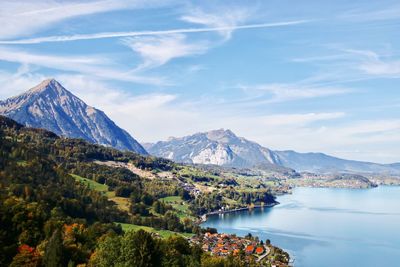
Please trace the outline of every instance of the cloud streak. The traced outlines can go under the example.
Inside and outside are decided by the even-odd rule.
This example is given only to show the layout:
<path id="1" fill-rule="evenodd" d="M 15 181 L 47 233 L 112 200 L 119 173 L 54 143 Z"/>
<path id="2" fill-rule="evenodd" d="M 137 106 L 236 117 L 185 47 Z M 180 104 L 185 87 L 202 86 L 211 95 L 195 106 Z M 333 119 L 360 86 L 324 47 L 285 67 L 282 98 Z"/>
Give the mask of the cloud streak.
<path id="1" fill-rule="evenodd" d="M 103 0 L 91 1 L 83 3 L 68 1 L 63 2 L 51 0 L 33 1 L 3 0 L 0 6 L 0 36 L 4 37 L 10 37 L 25 36 L 36 32 L 42 29 L 47 28 L 61 21 L 76 17 L 101 13 L 124 9 L 133 9 L 150 7 L 159 4 L 155 1 L 143 1 Z"/>
<path id="2" fill-rule="evenodd" d="M 215 32 L 239 30 L 277 27 L 292 26 L 307 23 L 311 20 L 294 20 L 292 21 L 288 21 L 268 23 L 254 24 L 231 26 L 212 27 L 194 28 L 186 28 L 166 30 L 146 31 L 137 31 L 115 32 L 110 32 L 87 34 L 65 35 L 43 37 L 14 40 L 4 40 L 0 41 L 0 44 L 33 44 L 55 42 L 67 42 L 83 40 L 89 40 L 113 38 L 130 37 L 146 36 L 165 35 L 189 33 L 196 33 Z"/>

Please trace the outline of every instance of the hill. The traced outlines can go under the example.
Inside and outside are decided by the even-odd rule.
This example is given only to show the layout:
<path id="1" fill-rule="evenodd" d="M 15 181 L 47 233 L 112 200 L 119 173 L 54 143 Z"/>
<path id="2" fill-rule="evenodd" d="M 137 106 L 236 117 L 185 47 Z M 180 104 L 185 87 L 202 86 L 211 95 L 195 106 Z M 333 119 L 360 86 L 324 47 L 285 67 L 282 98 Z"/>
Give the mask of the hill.
<path id="1" fill-rule="evenodd" d="M 233 208 L 247 207 L 249 205 L 272 204 L 276 201 L 271 193 L 271 189 L 261 183 L 244 183 L 189 166 L 183 166 L 164 159 L 145 156 L 130 152 L 123 152 L 77 139 L 61 138 L 55 134 L 46 130 L 26 127 L 6 117 L 0 116 L 0 226 L 0 266 L 22 266 L 29 263 L 33 266 L 49 265 L 53 260 L 59 262 L 58 266 L 65 266 L 69 264 L 84 264 L 93 261 L 92 266 L 104 266 L 98 263 L 98 258 L 92 260 L 93 252 L 101 248 L 105 239 L 114 238 L 124 240 L 130 244 L 141 244 L 143 236 L 149 239 L 145 242 L 160 243 L 161 250 L 146 248 L 141 252 L 153 255 L 151 251 L 157 251 L 155 258 L 162 259 L 166 248 L 175 247 L 167 241 L 161 241 L 144 233 L 135 234 L 127 233 L 122 237 L 114 237 L 123 235 L 123 229 L 148 229 L 157 236 L 170 236 L 176 233 L 187 236 L 202 231 L 195 220 L 199 215 L 228 207 Z M 191 259 L 192 250 L 186 250 L 185 255 L 193 261 L 200 262 L 200 258 Z M 187 248 L 191 248 L 186 240 L 178 239 Z M 110 247 L 104 257 L 108 259 Z M 117 246 L 124 248 L 128 243 Z"/>

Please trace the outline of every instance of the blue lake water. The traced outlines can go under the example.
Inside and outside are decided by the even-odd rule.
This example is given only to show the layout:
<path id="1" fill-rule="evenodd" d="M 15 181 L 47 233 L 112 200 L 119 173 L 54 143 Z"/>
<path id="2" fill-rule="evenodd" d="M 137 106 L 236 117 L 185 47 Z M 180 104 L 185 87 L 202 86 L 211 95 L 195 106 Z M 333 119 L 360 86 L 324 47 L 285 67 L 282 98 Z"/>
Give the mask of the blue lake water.
<path id="1" fill-rule="evenodd" d="M 293 265 L 297 267 L 346 266 L 400 266 L 400 187 L 381 186 L 377 188 L 361 190 L 349 189 L 295 188 L 292 195 L 286 195 L 278 197 L 280 204 L 274 207 L 212 216 L 202 225 L 217 228 L 219 232 L 234 233 L 243 236 L 249 232 L 263 239 L 270 239 L 272 243 L 286 250 L 295 260 Z"/>

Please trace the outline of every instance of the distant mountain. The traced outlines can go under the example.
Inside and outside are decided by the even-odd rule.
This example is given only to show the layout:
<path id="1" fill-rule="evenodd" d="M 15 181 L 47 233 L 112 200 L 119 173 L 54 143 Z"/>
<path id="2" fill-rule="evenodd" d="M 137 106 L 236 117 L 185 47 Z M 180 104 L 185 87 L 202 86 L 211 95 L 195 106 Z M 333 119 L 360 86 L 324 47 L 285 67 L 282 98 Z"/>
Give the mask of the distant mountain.
<path id="1" fill-rule="evenodd" d="M 173 160 L 177 162 L 200 164 L 210 164 L 223 166 L 242 167 L 252 167 L 253 165 L 260 164 L 267 162 L 274 164 L 276 162 L 275 155 L 271 150 L 265 148 L 254 142 L 249 141 L 244 138 L 236 136 L 232 131 L 221 129 L 202 133 L 198 133 L 193 135 L 180 138 L 171 138 L 167 141 L 161 141 L 151 145 L 147 143 L 148 151 L 151 154 Z"/>
<path id="2" fill-rule="evenodd" d="M 76 138 L 81 138 L 90 142 L 112 147 L 117 149 L 133 151 L 142 154 L 147 154 L 146 150 L 132 137 L 124 130 L 119 127 L 100 110 L 89 106 L 80 99 L 67 90 L 59 83 L 53 79 L 49 79 L 44 81 L 35 87 L 22 94 L 0 102 L 0 114 L 11 118 L 20 123 L 30 127 L 43 128 L 62 136 Z"/>
<path id="3" fill-rule="evenodd" d="M 166 141 L 161 141 L 154 144 L 146 144 L 147 151 L 151 154 L 173 160 L 177 162 L 200 164 L 211 164 L 223 166 L 238 167 L 240 168 L 247 167 L 265 168 L 282 167 L 293 169 L 299 172 L 330 173 L 373 173 L 400 174 L 400 164 L 381 164 L 341 159 L 321 153 L 300 153 L 293 151 L 274 151 L 241 137 L 237 137 L 232 131 L 220 129 L 208 132 L 200 133 L 180 138 L 171 138 Z"/>
<path id="4" fill-rule="evenodd" d="M 400 163 L 391 163 L 393 164 L 388 164 L 388 166 L 395 168 L 399 170 L 400 170 Z"/>
<path id="5" fill-rule="evenodd" d="M 399 173 L 398 169 L 390 164 L 379 164 L 375 163 L 341 159 L 321 153 L 300 153 L 293 151 L 274 151 L 278 156 L 279 160 L 279 164 L 300 171 L 305 171 L 319 173 L 347 172 L 352 173 L 356 173 L 360 172 L 365 173 L 385 173 L 390 174 Z"/>

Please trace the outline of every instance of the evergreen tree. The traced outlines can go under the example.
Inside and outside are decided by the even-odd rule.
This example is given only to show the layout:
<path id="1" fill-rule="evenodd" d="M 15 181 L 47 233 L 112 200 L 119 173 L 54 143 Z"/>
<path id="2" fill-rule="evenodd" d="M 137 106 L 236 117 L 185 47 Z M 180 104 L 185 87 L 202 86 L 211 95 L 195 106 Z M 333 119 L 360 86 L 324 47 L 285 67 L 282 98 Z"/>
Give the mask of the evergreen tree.
<path id="1" fill-rule="evenodd" d="M 50 239 L 46 247 L 45 253 L 44 256 L 44 265 L 47 267 L 58 267 L 63 266 L 63 247 L 61 231 L 58 228 L 53 234 Z"/>

